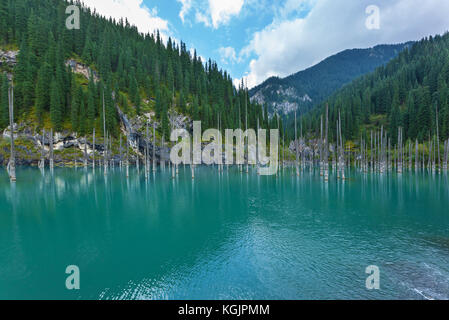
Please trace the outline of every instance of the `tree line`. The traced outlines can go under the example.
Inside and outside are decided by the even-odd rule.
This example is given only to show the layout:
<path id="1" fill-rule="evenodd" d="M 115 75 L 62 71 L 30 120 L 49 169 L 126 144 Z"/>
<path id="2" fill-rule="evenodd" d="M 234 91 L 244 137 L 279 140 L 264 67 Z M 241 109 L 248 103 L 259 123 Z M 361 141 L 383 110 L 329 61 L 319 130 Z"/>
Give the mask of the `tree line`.
<path id="1" fill-rule="evenodd" d="M 67 6 L 74 3 L 61 0 L 0 0 L 0 45 L 16 45 L 20 50 L 14 72 L 16 120 L 23 118 L 33 120 L 37 129 L 50 126 L 56 130 L 72 130 L 82 134 L 90 133 L 95 126 L 102 133 L 103 97 L 105 106 L 106 130 L 116 136 L 119 131 L 119 119 L 115 104 L 119 105 L 124 112 L 132 116 L 141 115 L 150 105 L 161 125 L 158 130 L 167 137 L 170 131 L 168 116 L 172 109 L 203 122 L 203 127 L 217 127 L 220 118 L 222 128 L 244 128 L 247 114 L 249 127 L 255 128 L 258 121 L 261 127 L 277 126 L 277 121 L 269 118 L 266 108 L 251 102 L 246 88 L 242 84 L 236 89 L 229 74 L 219 68 L 216 62 L 210 60 L 203 62 L 196 52 L 191 53 L 183 42 L 176 44 L 170 37 L 165 43 L 159 32 L 142 34 L 125 19 L 118 20 L 108 19 L 76 2 L 81 8 L 80 14 L 81 29 L 68 31 L 65 24 Z M 66 63 L 68 58 L 77 60 L 90 67 L 100 77 L 98 82 L 92 74 L 87 82 L 79 78 Z M 2 86 L 0 114 L 0 127 L 4 128 L 8 124 L 2 120 L 5 116 L 3 87 L 6 83 L 2 75 Z"/>
<path id="2" fill-rule="evenodd" d="M 373 73 L 361 77 L 338 91 L 314 110 L 303 117 L 302 123 L 304 130 L 318 136 L 320 131 L 321 119 L 327 104 L 329 105 L 330 139 L 335 139 L 336 125 L 339 113 L 341 113 L 341 128 L 344 139 L 349 140 L 368 139 L 371 130 L 380 130 L 381 125 L 388 131 L 393 143 L 397 143 L 398 135 L 398 128 L 402 128 L 403 136 L 403 141 L 412 140 L 426 141 L 437 135 L 437 127 L 441 141 L 449 139 L 449 32 L 441 36 L 428 37 L 414 44 L 411 48 L 407 48 L 389 63 L 376 69 Z"/>

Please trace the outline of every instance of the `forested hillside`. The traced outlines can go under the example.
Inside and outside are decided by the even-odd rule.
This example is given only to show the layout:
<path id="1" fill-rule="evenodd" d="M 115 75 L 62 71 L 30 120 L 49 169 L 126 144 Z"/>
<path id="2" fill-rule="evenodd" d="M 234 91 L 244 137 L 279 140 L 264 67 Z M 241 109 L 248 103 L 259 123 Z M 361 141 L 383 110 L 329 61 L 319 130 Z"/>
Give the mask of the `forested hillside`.
<path id="1" fill-rule="evenodd" d="M 250 90 L 252 100 L 262 104 L 267 104 L 270 113 L 278 112 L 281 114 L 288 114 L 295 110 L 302 113 L 306 112 L 326 99 L 334 92 L 358 77 L 374 71 L 378 67 L 385 64 L 398 55 L 404 48 L 409 47 L 411 43 L 391 45 L 381 45 L 371 48 L 346 50 L 330 57 L 312 67 L 282 79 L 275 77 L 269 79 L 260 85 Z"/>
<path id="2" fill-rule="evenodd" d="M 320 129 L 320 118 L 324 113 L 326 103 L 329 103 L 330 131 L 331 137 L 335 131 L 339 110 L 341 114 L 343 135 L 348 139 L 356 139 L 363 135 L 367 135 L 371 129 L 379 129 L 383 125 L 389 132 L 393 142 L 397 141 L 398 127 L 403 127 L 403 141 L 407 139 L 425 141 L 436 134 L 437 126 L 437 117 L 440 139 L 449 139 L 449 33 L 444 35 L 426 38 L 415 44 L 409 49 L 404 50 L 400 55 L 385 66 L 379 67 L 374 73 L 364 76 L 343 88 L 326 101 L 315 111 L 305 116 L 303 120 L 303 125 L 307 131 L 318 133 Z"/>
<path id="3" fill-rule="evenodd" d="M 81 9 L 81 28 L 77 30 L 68 30 L 65 23 L 67 16 L 64 12 L 69 3 L 61 0 L 0 0 L 0 49 L 19 50 L 16 64 L 11 71 L 6 65 L 0 66 L 2 72 L 0 102 L 0 130 L 8 126 L 7 106 L 8 100 L 6 71 L 12 73 L 15 89 L 15 119 L 28 122 L 36 129 L 72 130 L 82 135 L 90 133 L 95 126 L 99 133 L 103 132 L 102 98 L 104 93 L 105 106 L 106 130 L 113 135 L 118 135 L 119 129 L 116 103 L 127 115 L 134 116 L 154 111 L 159 124 L 158 131 L 167 137 L 170 129 L 168 115 L 171 110 L 187 115 L 194 120 L 203 120 L 203 127 L 216 126 L 219 114 L 223 128 L 234 128 L 245 122 L 246 98 L 250 126 L 256 127 L 257 117 L 262 126 L 268 125 L 268 120 L 261 107 L 249 102 L 248 94 L 243 88 L 235 89 L 228 73 L 219 69 L 216 63 L 210 60 L 203 63 L 195 52 L 191 54 L 184 43 L 174 43 L 170 38 L 165 44 L 158 32 L 151 34 L 141 34 L 125 20 L 117 21 L 104 18 L 86 8 Z M 70 58 L 87 66 L 98 76 L 99 82 L 91 75 L 89 80 L 73 72 L 66 62 Z"/>

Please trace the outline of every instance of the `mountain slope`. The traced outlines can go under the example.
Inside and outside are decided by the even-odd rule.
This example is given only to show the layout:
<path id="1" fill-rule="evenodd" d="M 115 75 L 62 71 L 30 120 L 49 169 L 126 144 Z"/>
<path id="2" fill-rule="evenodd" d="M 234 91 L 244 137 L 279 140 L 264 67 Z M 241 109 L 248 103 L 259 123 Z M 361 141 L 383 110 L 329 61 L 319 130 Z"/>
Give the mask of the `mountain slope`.
<path id="1" fill-rule="evenodd" d="M 0 22 L 5 25 L 0 30 L 0 52 L 8 51 L 11 46 L 18 49 L 17 62 L 12 69 L 0 60 L 0 74 L 7 73 L 9 78 L 14 78 L 15 92 L 15 120 L 28 120 L 35 130 L 52 129 L 59 132 L 70 131 L 81 135 L 90 134 L 95 127 L 97 133 L 104 134 L 104 126 L 108 133 L 116 137 L 120 134 L 120 120 L 116 108 L 116 104 L 127 114 L 134 117 L 147 115 L 153 112 L 160 125 L 157 129 L 159 134 L 168 137 L 171 125 L 168 113 L 177 112 L 202 121 L 204 127 L 216 126 L 218 116 L 225 128 L 237 128 L 243 123 L 244 118 L 239 111 L 242 105 L 247 105 L 252 127 L 259 120 L 264 126 L 263 111 L 258 105 L 245 102 L 247 95 L 244 89 L 236 90 L 228 73 L 219 69 L 217 64 L 210 60 L 204 63 L 196 53 L 191 54 L 184 42 L 176 43 L 169 38 L 165 44 L 158 31 L 153 34 L 142 34 L 125 20 L 106 19 L 86 7 L 81 7 L 80 13 L 81 29 L 68 30 L 65 24 L 66 8 L 71 2 L 60 0 L 0 0 Z M 69 60 L 77 61 L 95 71 L 94 79 L 86 81 L 78 77 L 65 63 Z M 0 130 L 8 126 L 7 115 L 7 95 L 0 93 Z M 103 117 L 103 99 L 105 104 L 105 117 Z M 101 121 L 106 118 L 106 127 Z M 94 81 L 97 76 L 100 82 Z"/>
<path id="2" fill-rule="evenodd" d="M 409 47 L 411 43 L 394 45 L 381 45 L 367 49 L 359 49 L 347 50 L 330 57 L 310 68 L 292 75 L 283 79 L 275 77 L 270 78 L 260 85 L 252 89 L 250 93 L 252 101 L 262 104 L 267 104 L 271 114 L 277 112 L 287 114 L 299 107 L 303 113 L 310 110 L 313 106 L 321 102 L 334 92 L 361 75 L 369 73 L 373 71 L 378 67 L 388 62 L 399 54 L 404 48 Z"/>
<path id="3" fill-rule="evenodd" d="M 381 125 L 387 131 L 393 145 L 397 142 L 398 128 L 403 128 L 403 141 L 412 140 L 426 141 L 438 134 L 441 139 L 449 139 L 449 32 L 444 35 L 426 38 L 416 43 L 409 49 L 405 50 L 386 65 L 378 68 L 372 73 L 360 78 L 333 94 L 330 98 L 304 117 L 303 124 L 306 131 L 319 134 L 320 118 L 325 112 L 326 102 L 329 106 L 330 136 L 336 131 L 336 124 L 339 112 L 342 120 L 342 133 L 346 139 L 359 139 L 361 135 L 367 137 L 371 130 L 380 130 Z"/>

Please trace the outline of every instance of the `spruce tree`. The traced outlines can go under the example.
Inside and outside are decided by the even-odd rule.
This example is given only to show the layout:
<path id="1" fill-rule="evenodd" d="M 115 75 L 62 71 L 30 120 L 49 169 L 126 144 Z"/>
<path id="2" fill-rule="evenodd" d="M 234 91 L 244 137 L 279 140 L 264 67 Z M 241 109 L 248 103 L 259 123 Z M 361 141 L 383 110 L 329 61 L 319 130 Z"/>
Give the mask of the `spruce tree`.
<path id="1" fill-rule="evenodd" d="M 62 100 L 60 96 L 60 88 L 57 81 L 54 78 L 51 83 L 50 90 L 50 116 L 52 124 L 55 130 L 58 131 L 62 129 Z"/>

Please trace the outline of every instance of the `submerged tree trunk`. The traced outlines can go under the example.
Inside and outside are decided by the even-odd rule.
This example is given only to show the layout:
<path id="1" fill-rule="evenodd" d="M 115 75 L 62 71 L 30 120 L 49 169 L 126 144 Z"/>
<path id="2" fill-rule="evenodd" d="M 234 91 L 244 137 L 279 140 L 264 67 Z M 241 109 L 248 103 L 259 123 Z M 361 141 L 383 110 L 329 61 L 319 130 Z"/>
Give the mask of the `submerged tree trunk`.
<path id="1" fill-rule="evenodd" d="M 52 170 L 54 167 L 54 148 L 53 141 L 54 143 L 53 134 L 53 129 L 51 129 L 50 132 L 50 169 Z"/>
<path id="2" fill-rule="evenodd" d="M 15 158 L 15 152 L 14 131 L 14 91 L 13 84 L 12 84 L 8 91 L 9 105 L 9 112 L 10 128 L 11 138 L 10 157 L 9 162 L 7 168 L 11 182 L 15 182 L 16 180 Z"/>
<path id="3" fill-rule="evenodd" d="M 93 130 L 93 144 L 92 159 L 92 164 L 94 170 L 95 168 L 95 148 L 96 150 L 95 145 L 96 141 L 95 132 L 95 127 Z"/>
<path id="4" fill-rule="evenodd" d="M 153 171 L 156 171 L 156 157 L 155 153 L 156 147 L 156 137 L 155 128 L 155 124 L 153 124 L 153 158 L 152 156 L 153 164 Z"/>
<path id="5" fill-rule="evenodd" d="M 41 151 L 41 160 L 39 161 L 39 165 L 38 165 L 40 169 L 44 169 L 45 167 L 45 133 L 45 129 L 43 129 L 41 142 L 42 146 Z"/>

